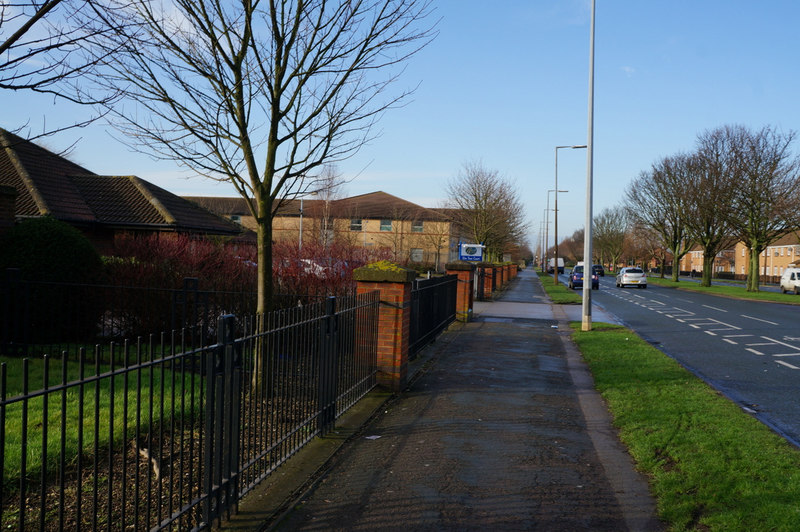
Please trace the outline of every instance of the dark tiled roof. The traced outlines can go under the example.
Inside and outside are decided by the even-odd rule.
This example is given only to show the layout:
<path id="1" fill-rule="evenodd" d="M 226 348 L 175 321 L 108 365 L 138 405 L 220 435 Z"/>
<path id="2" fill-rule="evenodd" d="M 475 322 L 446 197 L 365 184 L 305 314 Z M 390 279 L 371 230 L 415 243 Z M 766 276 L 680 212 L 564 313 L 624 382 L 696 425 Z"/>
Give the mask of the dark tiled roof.
<path id="1" fill-rule="evenodd" d="M 2 155 L 0 183 L 14 186 L 17 190 L 16 215 L 21 216 L 39 216 L 50 214 L 63 221 L 80 222 L 92 222 L 94 218 L 74 184 L 65 177 L 72 175 L 93 175 L 90 171 L 33 143 L 0 129 L 0 144 Z"/>
<path id="2" fill-rule="evenodd" d="M 244 198 L 240 197 L 236 198 L 232 197 L 216 197 L 194 196 L 183 196 L 183 198 L 204 208 L 212 212 L 222 215 L 235 215 L 246 216 L 251 214 L 248 208 Z"/>
<path id="3" fill-rule="evenodd" d="M 429 209 L 381 191 L 370 193 L 334 201 L 332 211 L 337 218 L 353 218 L 376 219 L 388 218 L 427 221 L 442 221 L 446 219 L 443 215 L 432 209 Z"/>
<path id="4" fill-rule="evenodd" d="M 18 194 L 15 205 L 17 216 L 40 216 L 49 214 L 62 221 L 80 225 L 100 224 L 120 229 L 130 228 L 233 235 L 241 233 L 241 227 L 146 181 L 133 176 L 118 177 L 97 175 L 66 159 L 15 135 L 0 129 L 0 183 L 14 187 Z"/>

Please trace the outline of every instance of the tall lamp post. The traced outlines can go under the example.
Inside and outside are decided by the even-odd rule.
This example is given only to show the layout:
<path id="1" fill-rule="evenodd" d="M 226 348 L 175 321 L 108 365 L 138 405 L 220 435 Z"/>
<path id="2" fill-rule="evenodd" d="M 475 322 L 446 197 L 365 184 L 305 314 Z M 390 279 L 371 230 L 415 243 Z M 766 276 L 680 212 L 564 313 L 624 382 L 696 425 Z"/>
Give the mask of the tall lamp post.
<path id="1" fill-rule="evenodd" d="M 592 254 L 593 190 L 593 164 L 594 108 L 594 68 L 595 20 L 595 0 L 591 2 L 590 42 L 588 117 L 587 151 L 586 206 L 584 256 L 591 260 Z M 582 309 L 582 331 L 592 331 L 591 307 L 591 283 L 584 282 L 583 286 Z"/>
<path id="2" fill-rule="evenodd" d="M 558 217 L 557 198 L 559 192 L 568 192 L 558 190 L 558 150 L 564 148 L 575 149 L 586 148 L 586 145 L 564 145 L 564 146 L 555 146 L 555 183 L 554 232 L 555 243 L 554 244 L 554 260 L 555 264 L 554 269 L 554 285 L 558 285 L 558 240 L 557 225 Z"/>

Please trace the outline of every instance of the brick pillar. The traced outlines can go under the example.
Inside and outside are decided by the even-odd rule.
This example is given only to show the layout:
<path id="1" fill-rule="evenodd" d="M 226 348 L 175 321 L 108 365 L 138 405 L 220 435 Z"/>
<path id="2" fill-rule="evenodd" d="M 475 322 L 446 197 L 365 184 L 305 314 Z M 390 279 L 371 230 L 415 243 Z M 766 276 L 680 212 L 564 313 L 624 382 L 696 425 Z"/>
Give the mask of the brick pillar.
<path id="1" fill-rule="evenodd" d="M 15 188 L 10 186 L 0 186 L 0 234 L 8 230 L 14 226 L 15 222 L 15 203 L 17 192 Z"/>
<path id="2" fill-rule="evenodd" d="M 456 320 L 463 322 L 469 322 L 471 318 L 473 310 L 474 285 L 474 275 L 475 267 L 474 263 L 463 261 L 454 261 L 445 265 L 447 275 L 453 274 L 458 276 L 456 310 Z"/>
<path id="3" fill-rule="evenodd" d="M 380 291 L 380 304 L 378 328 L 378 351 L 377 356 L 378 384 L 392 391 L 400 391 L 405 387 L 407 380 L 410 332 L 411 296 L 412 283 L 416 276 L 416 272 L 388 261 L 380 261 L 354 270 L 353 276 L 357 283 L 357 293 L 360 294 L 376 290 Z"/>

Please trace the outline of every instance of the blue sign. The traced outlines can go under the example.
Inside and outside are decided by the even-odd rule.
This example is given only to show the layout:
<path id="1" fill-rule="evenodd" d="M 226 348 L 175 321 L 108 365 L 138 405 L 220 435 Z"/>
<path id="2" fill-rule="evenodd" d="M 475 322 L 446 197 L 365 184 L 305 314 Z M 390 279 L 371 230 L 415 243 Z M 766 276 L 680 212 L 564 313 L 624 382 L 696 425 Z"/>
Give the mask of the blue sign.
<path id="1" fill-rule="evenodd" d="M 479 262 L 482 260 L 483 250 L 484 246 L 479 244 L 461 244 L 459 251 L 459 259 L 465 261 L 472 261 Z"/>

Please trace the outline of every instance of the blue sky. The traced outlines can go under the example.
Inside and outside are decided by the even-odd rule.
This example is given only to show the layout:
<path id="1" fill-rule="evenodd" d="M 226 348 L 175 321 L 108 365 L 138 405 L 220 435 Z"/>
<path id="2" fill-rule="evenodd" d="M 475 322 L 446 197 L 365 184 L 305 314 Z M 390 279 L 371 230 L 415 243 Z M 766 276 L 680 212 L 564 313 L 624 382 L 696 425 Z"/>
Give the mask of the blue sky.
<path id="1" fill-rule="evenodd" d="M 381 136 L 350 160 L 339 164 L 340 173 L 353 180 L 345 187 L 349 196 L 380 190 L 432 208 L 445 200 L 445 187 L 467 161 L 478 161 L 514 182 L 528 211 L 530 243 L 535 248 L 546 205 L 547 190 L 554 187 L 554 146 L 586 143 L 587 129 L 590 2 L 586 0 L 435 0 L 439 37 L 411 61 L 400 83 L 419 87 L 405 108 L 389 112 L 380 122 Z M 726 124 L 742 124 L 755 128 L 770 124 L 786 130 L 800 129 L 797 28 L 800 24 L 800 2 L 727 0 L 598 0 L 596 14 L 594 212 L 619 204 L 626 186 L 635 186 L 638 174 L 660 157 L 693 148 L 697 133 Z M 99 174 L 135 174 L 180 195 L 235 195 L 233 189 L 187 174 L 169 163 L 131 152 L 100 125 L 46 139 L 46 146 L 62 150 L 80 136 L 71 158 Z M 586 150 L 559 150 L 559 188 L 570 191 L 559 195 L 559 236 L 566 236 L 585 225 Z M 85 111 L 30 95 L 4 93 L 0 126 L 10 129 L 29 119 L 34 127 Z"/>

